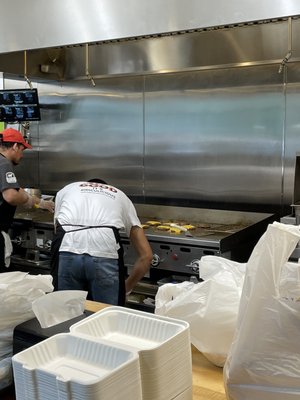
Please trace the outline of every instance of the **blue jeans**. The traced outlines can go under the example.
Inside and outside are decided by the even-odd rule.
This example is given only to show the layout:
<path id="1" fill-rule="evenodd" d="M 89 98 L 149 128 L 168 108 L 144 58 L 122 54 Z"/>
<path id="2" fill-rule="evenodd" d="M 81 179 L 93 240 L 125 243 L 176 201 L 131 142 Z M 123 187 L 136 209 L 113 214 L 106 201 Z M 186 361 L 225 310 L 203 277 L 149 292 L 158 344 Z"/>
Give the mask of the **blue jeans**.
<path id="1" fill-rule="evenodd" d="M 69 252 L 60 252 L 59 255 L 58 282 L 58 290 L 87 290 L 89 293 L 89 298 L 92 300 L 114 305 L 118 305 L 119 285 L 118 259 L 113 259 L 94 257 L 87 254 L 77 254 Z"/>

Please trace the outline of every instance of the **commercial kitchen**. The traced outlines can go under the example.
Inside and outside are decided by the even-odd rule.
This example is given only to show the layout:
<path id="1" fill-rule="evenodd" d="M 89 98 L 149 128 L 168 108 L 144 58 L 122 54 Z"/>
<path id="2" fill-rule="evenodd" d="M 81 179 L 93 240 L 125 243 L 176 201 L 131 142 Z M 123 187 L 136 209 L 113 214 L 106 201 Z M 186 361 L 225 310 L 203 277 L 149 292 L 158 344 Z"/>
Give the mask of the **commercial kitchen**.
<path id="1" fill-rule="evenodd" d="M 300 45 L 298 39 L 300 28 L 300 5 L 296 0 L 232 1 L 225 4 L 220 0 L 164 0 L 132 0 L 125 5 L 119 0 L 91 0 L 85 4 L 77 0 L 28 1 L 3 0 L 0 18 L 0 92 L 28 89 L 37 89 L 39 118 L 30 122 L 2 120 L 0 127 L 11 126 L 23 133 L 33 148 L 24 155 L 21 166 L 16 169 L 19 183 L 25 188 L 38 188 L 43 195 L 54 196 L 67 183 L 89 179 L 96 176 L 123 190 L 134 203 L 153 252 L 150 271 L 127 298 L 126 308 L 154 314 L 155 297 L 160 285 L 201 279 L 200 259 L 208 254 L 246 264 L 254 247 L 273 220 L 293 225 L 299 225 L 300 175 L 299 109 L 300 105 Z M 53 234 L 53 217 L 42 210 L 31 211 L 18 209 L 10 232 L 13 248 L 10 270 L 28 272 L 33 275 L 50 273 L 50 251 Z M 225 399 L 222 369 L 211 365 L 198 350 L 193 347 L 193 399 Z M 135 255 L 126 234 L 121 232 L 126 272 L 132 267 Z M 175 227 L 190 226 L 196 229 L 162 230 L 157 227 L 171 222 Z M 88 302 L 87 308 L 95 312 L 105 306 Z M 298 246 L 291 256 L 291 261 L 299 258 Z"/>

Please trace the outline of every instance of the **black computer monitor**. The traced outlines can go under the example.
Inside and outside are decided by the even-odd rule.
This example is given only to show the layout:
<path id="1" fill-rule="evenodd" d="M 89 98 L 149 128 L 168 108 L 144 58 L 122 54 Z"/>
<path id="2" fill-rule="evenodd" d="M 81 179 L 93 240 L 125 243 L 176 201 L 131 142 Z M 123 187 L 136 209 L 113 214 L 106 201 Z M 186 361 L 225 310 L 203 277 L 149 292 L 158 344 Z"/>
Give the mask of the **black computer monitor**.
<path id="1" fill-rule="evenodd" d="M 6 90 L 2 89 L 4 90 L 0 90 L 0 121 L 9 123 L 13 122 L 34 121 L 38 121 L 41 119 L 40 112 L 40 108 L 38 94 L 37 89 L 10 89 Z"/>

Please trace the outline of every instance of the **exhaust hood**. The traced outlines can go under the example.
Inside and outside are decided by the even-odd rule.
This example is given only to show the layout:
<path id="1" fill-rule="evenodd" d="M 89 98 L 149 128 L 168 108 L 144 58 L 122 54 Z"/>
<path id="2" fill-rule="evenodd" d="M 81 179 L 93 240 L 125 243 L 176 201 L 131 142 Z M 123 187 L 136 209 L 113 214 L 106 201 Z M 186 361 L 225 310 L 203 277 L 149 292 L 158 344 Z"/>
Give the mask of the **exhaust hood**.
<path id="1" fill-rule="evenodd" d="M 90 0 L 86 3 L 79 0 L 28 0 L 24 3 L 17 0 L 2 0 L 0 20 L 0 70 L 6 74 L 24 76 L 24 53 L 26 53 L 26 71 L 30 78 L 51 81 L 64 81 L 78 79 L 90 79 L 113 75 L 142 74 L 172 72 L 197 69 L 205 69 L 278 63 L 298 61 L 300 57 L 300 45 L 294 39 L 292 51 L 288 59 L 284 61 L 290 47 L 289 30 L 294 38 L 300 35 L 300 2 L 296 0 L 250 0 L 225 2 L 221 0 L 173 0 L 128 0 L 124 9 L 124 0 Z M 17 24 L 17 29 L 11 29 Z M 87 64 L 87 49 L 89 53 Z"/>
<path id="2" fill-rule="evenodd" d="M 161 35 L 191 31 L 207 28 L 233 25 L 256 21 L 263 21 L 300 15 L 300 4 L 298 0 L 242 0 L 231 0 L 230 2 L 222 0 L 169 0 L 126 0 L 126 6 L 123 0 L 90 0 L 86 2 L 79 0 L 28 0 L 21 2 L 17 0 L 1 0 L 0 29 L 0 53 L 4 53 L 61 46 L 145 37 L 153 35 Z"/>

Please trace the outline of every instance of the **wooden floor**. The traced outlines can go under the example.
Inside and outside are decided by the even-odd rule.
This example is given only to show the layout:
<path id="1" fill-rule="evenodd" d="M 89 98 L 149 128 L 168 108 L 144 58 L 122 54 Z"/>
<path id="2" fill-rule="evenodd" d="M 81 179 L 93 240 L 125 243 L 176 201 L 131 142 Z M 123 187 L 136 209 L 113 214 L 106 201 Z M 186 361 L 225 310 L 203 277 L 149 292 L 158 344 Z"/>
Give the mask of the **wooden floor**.
<path id="1" fill-rule="evenodd" d="M 192 358 L 193 380 L 193 400 L 226 400 L 226 398 L 223 380 L 223 369 L 214 365 L 203 356 L 196 348 L 192 346 Z"/>

